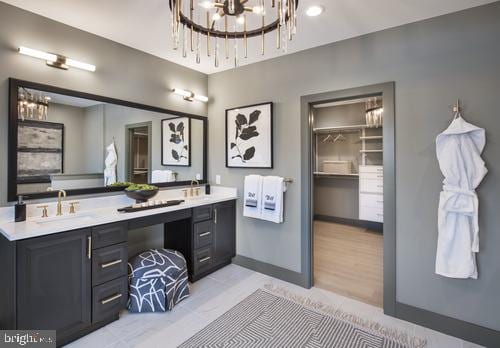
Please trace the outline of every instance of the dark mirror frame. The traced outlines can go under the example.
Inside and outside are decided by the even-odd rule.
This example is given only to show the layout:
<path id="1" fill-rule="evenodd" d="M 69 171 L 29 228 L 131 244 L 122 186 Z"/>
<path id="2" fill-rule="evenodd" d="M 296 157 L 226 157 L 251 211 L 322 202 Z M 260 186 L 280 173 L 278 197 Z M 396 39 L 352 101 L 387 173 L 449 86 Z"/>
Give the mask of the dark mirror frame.
<path id="1" fill-rule="evenodd" d="M 206 117 L 162 108 L 128 101 L 86 93 L 33 82 L 25 81 L 13 78 L 9 78 L 9 122 L 8 145 L 8 202 L 17 201 L 17 165 L 18 125 L 18 107 L 17 109 L 19 87 L 22 87 L 86 99 L 138 109 L 182 117 L 188 117 L 203 121 L 203 162 L 203 180 L 199 180 L 200 184 L 206 184 L 208 176 L 208 118 Z M 96 187 L 97 188 L 74 189 L 66 191 L 68 195 L 81 195 L 124 191 L 124 188 Z M 57 191 L 53 192 L 49 192 L 26 194 L 27 199 L 39 199 L 57 197 Z M 177 182 L 159 183 L 153 185 L 160 187 L 173 187 L 190 185 L 192 181 L 175 181 Z"/>

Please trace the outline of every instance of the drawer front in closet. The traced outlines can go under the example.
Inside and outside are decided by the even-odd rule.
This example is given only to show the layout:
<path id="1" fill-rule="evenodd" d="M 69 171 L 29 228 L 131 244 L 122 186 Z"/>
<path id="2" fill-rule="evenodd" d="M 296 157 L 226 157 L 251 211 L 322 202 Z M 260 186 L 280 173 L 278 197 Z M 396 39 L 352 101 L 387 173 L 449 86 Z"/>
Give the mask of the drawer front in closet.
<path id="1" fill-rule="evenodd" d="M 360 207 L 359 215 L 359 219 L 362 220 L 367 221 L 371 221 L 383 223 L 383 209 L 370 207 Z"/>
<path id="2" fill-rule="evenodd" d="M 359 198 L 359 204 L 360 208 L 363 207 L 368 207 L 382 209 L 383 211 L 383 195 L 379 194 L 370 194 L 360 193 Z"/>
<path id="3" fill-rule="evenodd" d="M 383 193 L 383 179 L 365 179 L 360 177 L 359 184 L 359 190 L 360 192 L 369 193 Z"/>
<path id="4" fill-rule="evenodd" d="M 368 173 L 379 174 L 383 174 L 383 166 L 379 166 L 371 165 L 369 166 L 359 166 L 359 173 L 361 174 Z"/>
<path id="5" fill-rule="evenodd" d="M 381 173 L 360 173 L 360 179 L 363 180 L 383 180 L 383 172 L 379 172 Z"/>

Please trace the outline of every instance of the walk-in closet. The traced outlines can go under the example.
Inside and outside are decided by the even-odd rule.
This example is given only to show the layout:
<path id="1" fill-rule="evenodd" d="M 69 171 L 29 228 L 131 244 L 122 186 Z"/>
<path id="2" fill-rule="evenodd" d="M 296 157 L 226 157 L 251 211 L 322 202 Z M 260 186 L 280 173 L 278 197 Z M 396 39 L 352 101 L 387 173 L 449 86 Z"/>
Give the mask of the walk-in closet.
<path id="1" fill-rule="evenodd" d="M 314 247 L 315 257 L 314 262 L 315 286 L 322 288 L 378 306 L 382 306 L 383 288 L 383 114 L 383 102 L 381 96 L 317 104 L 313 107 L 314 199 Z"/>

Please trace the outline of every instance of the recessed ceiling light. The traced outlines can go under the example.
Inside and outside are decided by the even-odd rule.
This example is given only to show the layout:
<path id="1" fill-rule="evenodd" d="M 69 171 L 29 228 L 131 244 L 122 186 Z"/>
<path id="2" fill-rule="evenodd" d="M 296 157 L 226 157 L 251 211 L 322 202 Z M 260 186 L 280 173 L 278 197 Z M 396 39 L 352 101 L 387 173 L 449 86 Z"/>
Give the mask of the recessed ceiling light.
<path id="1" fill-rule="evenodd" d="M 306 11 L 306 15 L 312 17 L 318 16 L 322 14 L 324 11 L 324 10 L 323 6 L 319 5 L 313 5 L 309 7 L 308 7 Z"/>

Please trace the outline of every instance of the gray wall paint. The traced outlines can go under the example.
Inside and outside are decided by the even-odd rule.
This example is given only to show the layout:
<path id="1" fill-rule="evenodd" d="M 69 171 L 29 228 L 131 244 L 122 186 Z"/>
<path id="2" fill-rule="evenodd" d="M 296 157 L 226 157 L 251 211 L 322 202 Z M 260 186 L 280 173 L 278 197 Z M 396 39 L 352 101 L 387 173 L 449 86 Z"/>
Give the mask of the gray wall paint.
<path id="1" fill-rule="evenodd" d="M 358 179 L 346 178 L 315 178 L 314 183 L 314 215 L 320 215 L 334 217 L 357 220 L 359 219 L 359 183 Z"/>
<path id="2" fill-rule="evenodd" d="M 83 129 L 83 140 L 82 144 L 85 144 L 82 156 L 83 162 L 84 160 L 85 169 L 83 173 L 103 173 L 104 169 L 104 157 L 105 153 L 104 136 L 104 105 L 95 105 L 84 109 L 85 115 L 85 121 Z"/>
<path id="3" fill-rule="evenodd" d="M 171 93 L 169 89 L 176 87 L 189 89 L 201 94 L 207 95 L 207 76 L 203 74 L 111 41 L 65 25 L 0 2 L 0 106 L 0 177 L 7 178 L 8 78 L 12 77 L 100 95 L 142 103 L 205 116 L 208 108 L 205 103 L 195 102 L 189 103 Z M 95 64 L 97 68 L 95 73 L 73 69 L 65 71 L 47 67 L 43 61 L 18 54 L 16 50 L 21 45 L 46 51 L 60 53 L 79 60 Z M 0 185 L 0 204 L 5 204 L 7 200 L 7 180 L 1 180 Z"/>
<path id="4" fill-rule="evenodd" d="M 279 226 L 242 217 L 240 201 L 238 205 L 238 254 L 295 271 L 300 271 L 300 155 L 300 96 L 396 80 L 397 259 L 397 301 L 500 331 L 498 295 L 500 291 L 500 255 L 497 250 L 500 243 L 498 204 L 500 186 L 495 183 L 498 179 L 500 143 L 496 138 L 500 132 L 498 117 L 498 97 L 500 93 L 500 46 L 497 41 L 500 36 L 500 1 L 489 5 L 293 54 L 209 76 L 209 89 L 216 98 L 209 108 L 210 130 L 210 179 L 222 174 L 222 184 L 242 188 L 244 175 L 252 173 L 281 175 L 296 179 L 286 194 L 285 223 Z M 437 227 L 437 207 L 442 178 L 435 155 L 435 136 L 448 126 L 451 119 L 450 106 L 458 97 L 464 102 L 466 119 L 487 129 L 488 142 L 484 156 L 490 172 L 479 189 L 480 205 L 481 251 L 479 255 L 480 278 L 476 280 L 456 280 L 443 278 L 434 274 Z M 224 109 L 270 100 L 275 102 L 275 170 L 226 169 L 224 163 Z M 244 89 L 234 87 L 245 85 Z"/>

